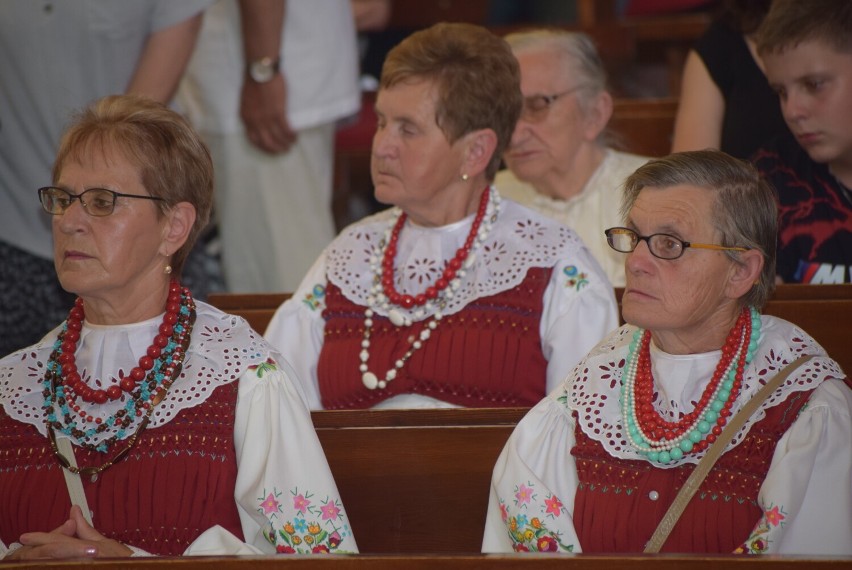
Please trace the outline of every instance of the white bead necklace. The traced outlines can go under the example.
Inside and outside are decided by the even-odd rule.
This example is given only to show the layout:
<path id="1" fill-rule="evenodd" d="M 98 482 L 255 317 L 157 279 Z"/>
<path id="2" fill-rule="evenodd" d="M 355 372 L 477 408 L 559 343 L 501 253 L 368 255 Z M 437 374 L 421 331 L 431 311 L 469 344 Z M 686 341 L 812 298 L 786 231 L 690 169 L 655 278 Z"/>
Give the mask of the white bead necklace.
<path id="1" fill-rule="evenodd" d="M 501 198 L 497 192 L 489 187 L 488 204 L 480 228 L 461 269 L 456 274 L 447 288 L 440 291 L 434 300 L 427 300 L 425 304 L 409 311 L 400 307 L 392 307 L 382 285 L 382 261 L 390 239 L 391 232 L 402 212 L 398 210 L 394 215 L 379 244 L 374 248 L 370 258 L 370 266 L 374 276 L 372 288 L 367 298 L 368 307 L 365 311 L 364 330 L 361 345 L 359 370 L 364 384 L 370 390 L 386 388 L 389 382 L 394 380 L 407 361 L 429 338 L 443 317 L 443 312 L 448 300 L 453 297 L 476 258 L 475 252 L 487 238 L 499 214 Z M 411 327 L 413 320 L 421 320 L 434 309 L 432 317 L 424 326 L 417 337 L 411 337 L 411 345 L 402 357 L 398 358 L 381 379 L 369 369 L 371 334 L 377 312 L 381 311 L 387 314 L 390 321 L 395 327 Z"/>

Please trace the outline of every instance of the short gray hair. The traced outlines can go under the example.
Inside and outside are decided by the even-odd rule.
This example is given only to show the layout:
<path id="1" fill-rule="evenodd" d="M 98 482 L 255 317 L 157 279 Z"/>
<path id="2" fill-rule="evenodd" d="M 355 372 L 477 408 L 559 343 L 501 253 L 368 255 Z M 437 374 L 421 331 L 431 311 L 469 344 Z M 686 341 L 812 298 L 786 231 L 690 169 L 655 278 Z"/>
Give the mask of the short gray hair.
<path id="1" fill-rule="evenodd" d="M 762 308 L 775 289 L 775 276 L 778 214 L 776 196 L 772 188 L 759 174 L 753 165 L 716 150 L 704 150 L 676 153 L 650 161 L 626 178 L 621 213 L 626 220 L 641 190 L 646 187 L 665 188 L 680 185 L 691 185 L 716 192 L 711 220 L 714 226 L 721 235 L 721 245 L 729 247 L 745 247 L 762 252 L 764 259 L 764 267 L 756 285 L 738 301 L 742 304 Z M 740 263 L 739 252 L 725 251 L 735 263 Z"/>
<path id="2" fill-rule="evenodd" d="M 564 65 L 563 71 L 567 74 L 580 73 L 577 84 L 586 86 L 580 92 L 579 100 L 585 106 L 590 99 L 589 95 L 596 95 L 607 89 L 607 74 L 597 49 L 592 39 L 584 33 L 553 29 L 537 29 L 528 31 L 511 33 L 504 37 L 516 54 L 520 52 L 532 49 L 549 49 L 560 55 Z"/>

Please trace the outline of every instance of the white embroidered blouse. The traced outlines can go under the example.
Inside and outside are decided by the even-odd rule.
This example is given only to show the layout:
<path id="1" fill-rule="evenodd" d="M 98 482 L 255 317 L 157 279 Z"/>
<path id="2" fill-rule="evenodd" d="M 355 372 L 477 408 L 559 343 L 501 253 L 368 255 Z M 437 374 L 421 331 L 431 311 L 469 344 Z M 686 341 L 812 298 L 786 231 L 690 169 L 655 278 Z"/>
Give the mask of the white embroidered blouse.
<path id="1" fill-rule="evenodd" d="M 197 302 L 197 315 L 182 372 L 152 414 L 147 430 L 153 430 L 173 420 L 180 411 L 203 403 L 217 387 L 239 381 L 234 430 L 234 441 L 238 469 L 234 495 L 246 543 L 220 526 L 210 528 L 192 543 L 185 553 L 212 555 L 274 553 L 286 521 L 317 521 L 335 541 L 336 552 L 357 552 L 357 547 L 324 453 L 314 430 L 301 388 L 288 362 L 241 318 L 224 313 L 202 302 Z M 11 419 L 34 426 L 46 438 L 41 384 L 46 364 L 60 328 L 55 329 L 37 344 L 0 359 L 0 404 Z M 107 378 L 121 368 L 127 372 L 146 351 L 162 320 L 162 316 L 128 326 L 99 326 L 84 323 L 77 351 L 78 366 L 87 368 L 89 378 Z M 105 418 L 123 405 L 118 401 L 105 403 L 99 409 Z M 92 444 L 108 438 L 111 430 L 92 436 Z M 80 425 L 84 431 L 97 425 L 82 418 Z M 8 548 L 0 542 L 0 559 Z M 296 552 L 311 552 L 304 543 Z"/>
<path id="2" fill-rule="evenodd" d="M 744 425 L 727 449 L 739 445 L 752 425 L 765 417 L 765 410 L 778 404 L 794 392 L 814 389 L 805 408 L 777 444 L 768 472 L 758 494 L 758 503 L 764 514 L 744 544 L 760 544 L 767 553 L 830 555 L 852 554 L 852 401 L 852 390 L 843 384 L 844 373 L 812 338 L 790 323 L 764 314 L 758 348 L 752 363 L 746 368 L 740 396 L 732 410 L 732 414 L 774 374 L 803 354 L 819 355 L 794 372 Z M 483 546 L 484 552 L 512 552 L 513 546 L 509 525 L 520 516 L 527 520 L 540 515 L 549 532 L 557 533 L 563 545 L 581 553 L 572 518 L 578 479 L 573 455 L 575 422 L 573 414 L 577 413 L 582 431 L 615 457 L 646 462 L 625 437 L 619 401 L 623 363 L 635 327 L 624 325 L 596 347 L 565 382 L 529 412 L 510 437 L 494 468 Z M 721 351 L 691 355 L 670 355 L 651 345 L 651 355 L 655 386 L 659 393 L 656 408 L 669 422 L 692 410 L 714 372 Z M 705 451 L 654 467 L 668 469 L 687 463 L 697 463 Z"/>
<path id="3" fill-rule="evenodd" d="M 612 286 L 598 263 L 572 230 L 540 214 L 509 200 L 503 200 L 496 220 L 459 287 L 442 310 L 445 316 L 459 312 L 474 300 L 508 290 L 520 284 L 530 268 L 552 268 L 551 278 L 544 294 L 540 332 L 543 354 L 548 361 L 547 391 L 557 386 L 589 349 L 618 325 L 617 307 Z M 293 296 L 278 309 L 265 334 L 266 338 L 283 353 L 303 382 L 310 409 L 322 409 L 317 377 L 317 363 L 323 343 L 324 321 L 322 317 L 325 287 L 330 282 L 338 286 L 347 299 L 366 308 L 374 277 L 370 261 L 393 221 L 396 209 L 390 209 L 364 219 L 343 230 L 317 260 Z M 418 293 L 434 282 L 466 238 L 474 219 L 473 215 L 444 227 L 420 227 L 407 220 L 398 242 L 396 261 L 396 289 L 402 293 Z M 389 407 L 441 407 L 449 404 L 421 395 L 404 394 L 381 403 Z M 406 314 L 415 322 L 431 317 L 434 310 L 418 315 L 413 308 Z M 389 316 L 381 308 L 379 314 Z"/>

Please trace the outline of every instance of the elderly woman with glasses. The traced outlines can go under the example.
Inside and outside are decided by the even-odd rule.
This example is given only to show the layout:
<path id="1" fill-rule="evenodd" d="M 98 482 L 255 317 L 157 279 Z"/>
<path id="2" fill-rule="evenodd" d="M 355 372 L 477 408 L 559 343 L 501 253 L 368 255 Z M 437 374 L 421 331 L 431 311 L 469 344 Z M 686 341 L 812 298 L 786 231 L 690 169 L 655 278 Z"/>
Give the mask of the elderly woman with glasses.
<path id="1" fill-rule="evenodd" d="M 773 192 L 751 165 L 714 150 L 669 155 L 640 167 L 626 182 L 623 226 L 606 231 L 611 247 L 625 255 L 626 285 L 621 306 L 626 323 L 596 346 L 559 388 L 545 398 L 518 424 L 495 465 L 483 547 L 486 552 L 519 551 L 596 552 L 638 552 L 852 554 L 852 445 L 852 391 L 843 371 L 811 337 L 791 323 L 758 312 L 774 288 L 777 211 Z"/>
<path id="2" fill-rule="evenodd" d="M 495 184 L 501 194 L 559 221 L 575 230 L 602 266 L 614 286 L 624 286 L 624 267 L 619 255 L 608 248 L 602 234 L 602 230 L 617 224 L 617 211 L 611 205 L 619 203 L 621 188 L 626 177 L 648 159 L 644 157 L 617 151 L 608 147 L 606 126 L 612 114 L 613 102 L 606 88 L 606 74 L 593 42 L 586 34 L 556 30 L 535 30 L 510 34 L 505 37 L 519 62 L 524 105 L 504 158 L 508 169 L 497 173 Z"/>
<path id="3" fill-rule="evenodd" d="M 211 214 L 213 168 L 207 149 L 184 119 L 159 103 L 133 96 L 114 96 L 96 102 L 77 117 L 63 137 L 53 169 L 53 185 L 38 191 L 43 208 L 52 216 L 55 267 L 63 288 L 79 295 L 66 320 L 36 344 L 0 359 L 0 558 L 16 560 L 153 555 L 352 551 L 356 548 L 331 475 L 291 368 L 245 321 L 196 301 L 179 280 L 186 255 Z"/>
<path id="4" fill-rule="evenodd" d="M 325 250 L 292 298 L 279 308 L 265 336 L 284 352 L 304 382 L 312 408 L 532 406 L 561 381 L 588 349 L 618 324 L 613 290 L 604 273 L 572 230 L 502 197 L 491 184 L 521 108 L 518 65 L 505 41 L 480 27 L 462 24 L 439 24 L 410 36 L 389 53 L 383 68 L 376 104 L 378 124 L 372 147 L 371 167 L 377 200 L 394 207 L 349 226 Z"/>

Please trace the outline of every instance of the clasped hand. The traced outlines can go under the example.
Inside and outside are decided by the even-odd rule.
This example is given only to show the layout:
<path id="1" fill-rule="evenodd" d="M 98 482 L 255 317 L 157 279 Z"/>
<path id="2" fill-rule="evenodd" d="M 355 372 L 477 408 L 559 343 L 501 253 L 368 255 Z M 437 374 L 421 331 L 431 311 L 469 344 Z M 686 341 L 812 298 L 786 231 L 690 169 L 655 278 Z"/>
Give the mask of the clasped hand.
<path id="1" fill-rule="evenodd" d="M 69 519 L 57 528 L 50 532 L 31 532 L 22 534 L 19 540 L 23 546 L 6 557 L 5 560 L 59 559 L 113 557 L 127 557 L 132 555 L 133 551 L 119 542 L 105 537 L 91 526 L 85 519 L 79 506 L 74 505 L 70 510 Z"/>

